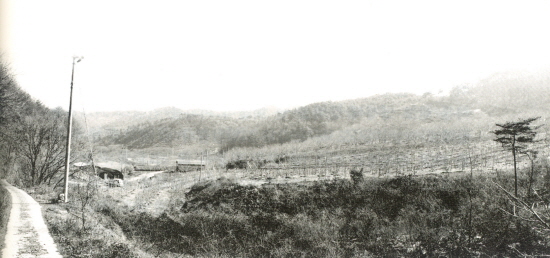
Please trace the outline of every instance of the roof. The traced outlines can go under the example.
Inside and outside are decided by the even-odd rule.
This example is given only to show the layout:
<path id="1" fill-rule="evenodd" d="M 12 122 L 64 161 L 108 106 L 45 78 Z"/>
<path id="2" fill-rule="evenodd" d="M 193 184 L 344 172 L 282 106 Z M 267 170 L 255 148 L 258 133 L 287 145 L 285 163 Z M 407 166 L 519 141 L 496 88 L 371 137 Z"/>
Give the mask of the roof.
<path id="1" fill-rule="evenodd" d="M 200 160 L 176 160 L 176 164 L 183 165 L 205 165 L 205 162 Z"/>
<path id="2" fill-rule="evenodd" d="M 125 164 L 118 162 L 108 161 L 110 162 L 105 162 L 95 163 L 96 167 L 107 168 L 111 169 L 118 170 L 124 166 Z"/>
<path id="3" fill-rule="evenodd" d="M 108 168 L 96 167 L 98 169 L 97 173 L 102 179 L 106 173 L 108 178 L 117 177 L 123 179 L 124 177 L 123 173 L 118 170 Z"/>

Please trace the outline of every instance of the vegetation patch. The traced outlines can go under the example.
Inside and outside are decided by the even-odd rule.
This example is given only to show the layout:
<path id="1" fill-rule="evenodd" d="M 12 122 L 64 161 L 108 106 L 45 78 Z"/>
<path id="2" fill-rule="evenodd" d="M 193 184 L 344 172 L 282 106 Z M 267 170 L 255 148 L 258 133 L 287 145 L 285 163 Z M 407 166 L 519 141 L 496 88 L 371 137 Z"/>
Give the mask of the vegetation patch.
<path id="1" fill-rule="evenodd" d="M 512 216 L 512 208 L 510 200 L 499 188 L 513 189 L 514 180 L 512 176 L 496 178 L 486 177 L 444 177 L 440 176 L 414 177 L 407 176 L 390 179 L 341 180 L 321 181 L 305 184 L 264 185 L 260 187 L 240 185 L 228 179 L 201 182 L 193 187 L 185 196 L 172 196 L 186 201 L 172 202 L 183 204 L 158 217 L 145 213 L 139 213 L 108 198 L 94 210 L 116 226 L 130 242 L 149 247 L 148 253 L 179 255 L 231 257 L 345 257 L 364 256 L 379 257 L 396 256 L 429 257 L 514 256 L 549 254 L 550 248 L 548 234 L 541 231 L 531 222 Z"/>
<path id="2" fill-rule="evenodd" d="M 8 221 L 9 219 L 11 208 L 11 197 L 8 191 L 0 183 L 0 249 L 1 251 L 4 247 L 5 243 L 4 242 L 6 234 Z"/>
<path id="3" fill-rule="evenodd" d="M 43 206 L 43 214 L 48 225 L 49 230 L 57 245 L 60 254 L 67 257 L 153 257 L 141 249 L 139 245 L 127 239 L 124 233 L 117 224 L 108 216 L 104 216 L 100 213 L 96 212 L 93 207 L 103 204 L 106 198 L 102 196 L 98 193 L 98 186 L 95 181 L 91 181 L 87 184 L 74 186 L 70 190 L 72 196 L 69 203 L 47 204 Z"/>

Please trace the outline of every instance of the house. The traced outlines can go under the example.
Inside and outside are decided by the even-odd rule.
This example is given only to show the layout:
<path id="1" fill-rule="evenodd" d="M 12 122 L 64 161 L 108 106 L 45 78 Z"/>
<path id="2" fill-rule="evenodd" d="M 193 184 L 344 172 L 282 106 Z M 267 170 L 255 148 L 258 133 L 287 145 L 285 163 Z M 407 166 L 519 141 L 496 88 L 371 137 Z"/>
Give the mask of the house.
<path id="1" fill-rule="evenodd" d="M 196 171 L 200 170 L 205 169 L 205 162 L 200 160 L 176 160 L 176 172 L 183 172 Z"/>

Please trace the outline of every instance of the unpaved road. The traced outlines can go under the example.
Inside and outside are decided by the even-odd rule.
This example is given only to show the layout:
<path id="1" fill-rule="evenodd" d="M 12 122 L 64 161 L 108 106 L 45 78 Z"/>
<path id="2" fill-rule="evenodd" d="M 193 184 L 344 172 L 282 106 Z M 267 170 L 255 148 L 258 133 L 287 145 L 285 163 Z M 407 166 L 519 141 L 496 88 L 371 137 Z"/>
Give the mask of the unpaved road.
<path id="1" fill-rule="evenodd" d="M 122 188 L 112 188 L 108 190 L 114 196 L 118 196 L 122 202 L 129 206 L 135 206 L 137 202 L 141 205 L 139 208 L 156 217 L 160 216 L 168 207 L 172 190 L 174 190 L 173 185 L 176 184 L 181 188 L 189 188 L 197 182 L 200 172 L 196 171 L 183 174 L 181 173 L 169 174 L 173 176 L 172 180 L 159 182 L 155 181 L 153 185 L 145 187 L 140 186 L 140 184 L 149 182 L 143 179 L 149 179 L 153 180 L 155 176 L 164 172 L 165 171 L 154 171 L 152 172 L 147 172 L 131 178 L 126 179 L 127 184 Z M 211 177 L 203 176 L 205 179 Z M 147 192 L 144 197 L 144 191 Z"/>
<path id="2" fill-rule="evenodd" d="M 12 186 L 4 180 L 0 182 L 9 192 L 11 196 L 11 202 L 12 206 L 7 227 L 7 234 L 5 240 L 5 247 L 2 251 L 2 258 L 26 257 L 60 258 L 62 257 L 58 252 L 54 242 L 43 219 L 40 206 L 33 198 L 23 191 L 17 188 Z"/>
<path id="3" fill-rule="evenodd" d="M 146 178 L 150 178 L 156 175 L 157 174 L 165 172 L 163 171 L 155 171 L 151 172 L 145 173 L 135 177 L 132 177 L 126 180 L 127 181 L 134 181 L 141 180 Z"/>

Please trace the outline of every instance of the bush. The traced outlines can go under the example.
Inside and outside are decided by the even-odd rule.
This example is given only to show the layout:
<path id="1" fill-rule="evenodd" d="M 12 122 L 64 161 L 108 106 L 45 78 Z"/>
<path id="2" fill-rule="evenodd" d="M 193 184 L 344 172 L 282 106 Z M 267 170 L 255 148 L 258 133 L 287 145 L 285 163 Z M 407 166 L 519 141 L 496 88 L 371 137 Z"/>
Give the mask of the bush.
<path id="1" fill-rule="evenodd" d="M 364 182 L 363 169 L 362 167 L 359 171 L 355 169 L 350 170 L 350 177 L 354 185 L 358 185 L 363 183 Z"/>
<path id="2" fill-rule="evenodd" d="M 544 232 L 536 230 L 530 222 L 519 220 L 507 213 L 510 209 L 510 201 L 492 182 L 495 178 L 445 177 L 412 177 L 408 176 L 389 179 L 366 179 L 362 182 L 344 179 L 297 184 L 267 184 L 260 187 L 240 185 L 231 180 L 223 178 L 194 185 L 185 196 L 172 196 L 172 203 L 180 206 L 157 217 L 131 209 L 112 198 L 103 196 L 94 206 L 95 219 L 102 218 L 101 224 L 105 229 L 122 231 L 129 241 L 148 248 L 148 253 L 213 257 L 427 257 L 516 256 L 520 253 L 527 255 L 537 255 L 550 253 L 547 237 Z M 137 255 L 125 239 L 100 243 L 98 238 L 89 238 L 88 245 L 114 257 Z M 497 181 L 507 189 L 512 189 L 514 181 L 503 176 Z M 84 249 L 85 244 L 73 236 L 68 245 Z M 65 223 L 63 227 L 79 227 L 77 220 Z M 75 230 L 62 228 L 58 232 L 74 232 Z"/>

